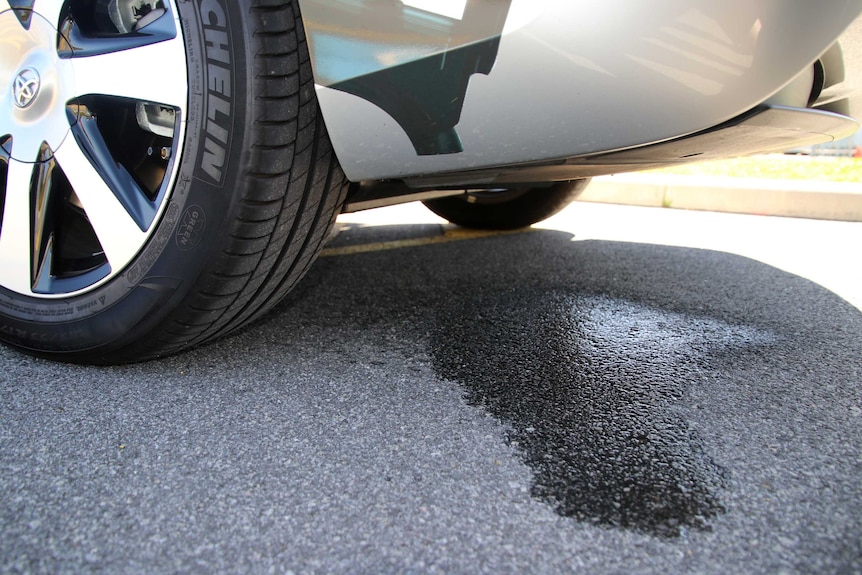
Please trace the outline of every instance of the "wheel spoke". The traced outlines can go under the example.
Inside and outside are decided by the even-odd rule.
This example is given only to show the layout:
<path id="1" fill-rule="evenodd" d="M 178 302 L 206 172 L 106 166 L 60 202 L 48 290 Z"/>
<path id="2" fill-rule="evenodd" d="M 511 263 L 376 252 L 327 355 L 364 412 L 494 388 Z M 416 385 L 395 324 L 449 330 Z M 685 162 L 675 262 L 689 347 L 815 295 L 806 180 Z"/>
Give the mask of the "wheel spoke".
<path id="1" fill-rule="evenodd" d="M 138 228 L 142 231 L 146 231 L 152 222 L 156 212 L 156 207 L 146 196 L 125 168 L 115 162 L 99 130 L 96 119 L 81 105 L 82 112 L 72 129 L 72 133 L 79 149 L 106 184 L 131 218 L 135 221 Z"/>
<path id="2" fill-rule="evenodd" d="M 99 240 L 113 272 L 123 267 L 137 254 L 147 237 L 118 197 L 117 190 L 112 189 L 98 169 L 91 163 L 91 159 L 78 145 L 76 139 L 70 138 L 55 153 L 55 157 L 81 204 Z"/>
<path id="3" fill-rule="evenodd" d="M 72 59 L 76 81 L 76 90 L 80 96 L 100 94 L 146 101 L 185 109 L 187 98 L 185 75 L 185 59 L 182 44 L 178 41 L 167 41 L 132 49 L 81 58 Z"/>
<path id="4" fill-rule="evenodd" d="M 62 58 L 78 58 L 129 50 L 174 39 L 178 36 L 176 24 L 169 12 L 162 9 L 157 12 L 152 12 L 150 16 L 155 19 L 139 29 L 120 34 L 103 34 L 87 35 L 72 18 L 67 18 L 59 27 L 62 39 L 59 48 L 59 53 Z M 149 19 L 144 18 L 136 25 L 141 25 Z"/>
<path id="5" fill-rule="evenodd" d="M 36 0 L 33 6 L 33 11 L 47 20 L 47 21 L 55 26 L 59 26 L 60 14 L 65 0 Z"/>
<path id="6" fill-rule="evenodd" d="M 40 124 L 38 129 L 24 129 L 13 125 L 11 112 L 7 113 L 0 108 L 0 141 L 7 135 L 14 134 L 14 137 L 9 138 L 5 144 L 0 144 L 9 155 L 16 160 L 27 163 L 36 161 L 40 153 L 44 141 L 61 142 L 68 131 L 71 121 L 68 114 L 52 114 L 44 119 Z"/>
<path id="7" fill-rule="evenodd" d="M 51 153 L 47 146 L 43 146 L 39 161 L 34 167 L 33 177 L 31 181 L 30 202 L 32 218 L 31 223 L 31 278 L 34 291 L 39 291 L 39 285 L 45 285 L 50 281 L 54 242 L 55 238 L 55 212 L 52 208 L 54 204 L 52 200 L 53 186 L 53 172 L 56 167 L 55 163 L 51 158 Z"/>
<path id="8" fill-rule="evenodd" d="M 30 192 L 34 165 L 13 161 L 9 161 L 2 223 L 0 227 L 0 276 L 2 285 L 11 290 L 25 294 L 32 292 L 31 259 L 32 255 L 30 225 L 32 218 L 30 206 Z"/>
<path id="9" fill-rule="evenodd" d="M 7 178 L 10 159 L 11 161 L 11 137 L 7 136 L 3 137 L 0 137 L 0 225 L 2 225 L 2 218 L 5 202 L 5 197 L 7 186 Z"/>
<path id="10" fill-rule="evenodd" d="M 17 17 L 24 29 L 29 29 L 32 12 L 32 8 L 35 0 L 8 0 L 9 6 L 14 10 Z"/>

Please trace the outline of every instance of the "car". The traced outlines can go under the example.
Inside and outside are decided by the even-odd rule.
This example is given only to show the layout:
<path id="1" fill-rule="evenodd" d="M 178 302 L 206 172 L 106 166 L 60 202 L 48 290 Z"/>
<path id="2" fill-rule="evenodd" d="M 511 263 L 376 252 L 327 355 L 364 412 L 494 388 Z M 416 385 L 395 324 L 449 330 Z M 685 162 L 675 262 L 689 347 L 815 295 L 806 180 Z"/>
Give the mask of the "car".
<path id="1" fill-rule="evenodd" d="M 92 364 L 113 364 L 158 358 L 219 338 L 265 315 L 303 276 L 323 246 L 339 213 L 417 200 L 456 225 L 485 228 L 519 228 L 546 218 L 574 200 L 592 176 L 700 160 L 784 150 L 845 137 L 857 130 L 842 98 L 844 66 L 837 38 L 862 10 L 862 0 L 684 0 L 559 2 L 551 0 L 0 0 L 0 340 L 22 351 L 51 359 Z"/>

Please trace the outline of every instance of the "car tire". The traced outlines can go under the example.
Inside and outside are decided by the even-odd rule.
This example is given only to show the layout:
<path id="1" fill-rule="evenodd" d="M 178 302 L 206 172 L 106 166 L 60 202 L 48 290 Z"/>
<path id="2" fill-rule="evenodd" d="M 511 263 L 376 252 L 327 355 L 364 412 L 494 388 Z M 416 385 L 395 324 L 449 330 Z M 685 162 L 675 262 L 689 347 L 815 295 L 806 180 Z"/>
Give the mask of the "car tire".
<path id="1" fill-rule="evenodd" d="M 58 76 L 55 98 L 66 111 L 68 133 L 63 137 L 58 114 L 37 98 L 29 109 L 0 107 L 0 210 L 0 340 L 24 351 L 53 359 L 95 364 L 135 362 L 174 353 L 225 335 L 265 314 L 298 282 L 318 254 L 342 206 L 348 185 L 334 154 L 318 108 L 306 41 L 296 0 L 116 1 L 68 0 L 64 3 L 35 3 L 35 12 L 0 13 L 0 31 L 33 44 L 32 55 L 0 55 L 0 67 L 27 80 L 31 71 Z M 27 122 L 44 122 L 45 142 L 32 143 Z M 41 69 L 40 58 L 56 61 Z"/>
<path id="2" fill-rule="evenodd" d="M 548 218 L 562 210 L 578 197 L 589 183 L 589 178 L 575 181 L 554 183 L 548 187 L 518 188 L 486 191 L 482 190 L 470 191 L 460 195 L 450 196 L 429 200 L 423 202 L 431 211 L 452 223 L 466 228 L 505 230 L 523 228 Z"/>

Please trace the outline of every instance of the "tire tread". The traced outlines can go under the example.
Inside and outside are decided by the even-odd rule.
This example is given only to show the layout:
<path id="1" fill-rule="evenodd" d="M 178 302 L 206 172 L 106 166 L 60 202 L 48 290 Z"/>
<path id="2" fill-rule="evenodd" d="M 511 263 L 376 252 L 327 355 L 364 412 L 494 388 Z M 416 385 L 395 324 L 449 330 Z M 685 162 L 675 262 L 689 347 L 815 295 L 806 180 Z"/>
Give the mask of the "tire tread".
<path id="1" fill-rule="evenodd" d="M 317 106 L 304 32 L 295 1 L 254 0 L 249 12 L 258 25 L 249 38 L 258 45 L 253 62 L 255 83 L 253 140 L 248 150 L 243 190 L 232 229 L 225 234 L 224 243 L 206 275 L 197 281 L 198 288 L 164 326 L 156 344 L 142 355 L 137 351 L 134 359 L 147 359 L 173 353 L 228 334 L 262 316 L 281 300 L 306 272 L 328 236 L 345 198 L 348 183 L 336 160 Z"/>

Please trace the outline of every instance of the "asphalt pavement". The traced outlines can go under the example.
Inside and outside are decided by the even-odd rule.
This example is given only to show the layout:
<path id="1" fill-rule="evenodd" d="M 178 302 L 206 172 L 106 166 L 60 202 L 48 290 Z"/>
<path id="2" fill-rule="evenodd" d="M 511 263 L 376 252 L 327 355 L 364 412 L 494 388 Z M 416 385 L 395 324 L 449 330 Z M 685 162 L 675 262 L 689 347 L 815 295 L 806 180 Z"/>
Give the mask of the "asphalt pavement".
<path id="1" fill-rule="evenodd" d="M 416 205 L 345 216 L 327 251 L 297 290 L 264 321 L 207 347 L 163 360 L 125 367 L 93 368 L 49 363 L 0 347 L 0 572 L 214 573 L 862 573 L 862 280 L 859 263 L 862 224 L 577 203 L 540 227 L 510 235 L 467 234 L 444 224 Z"/>

